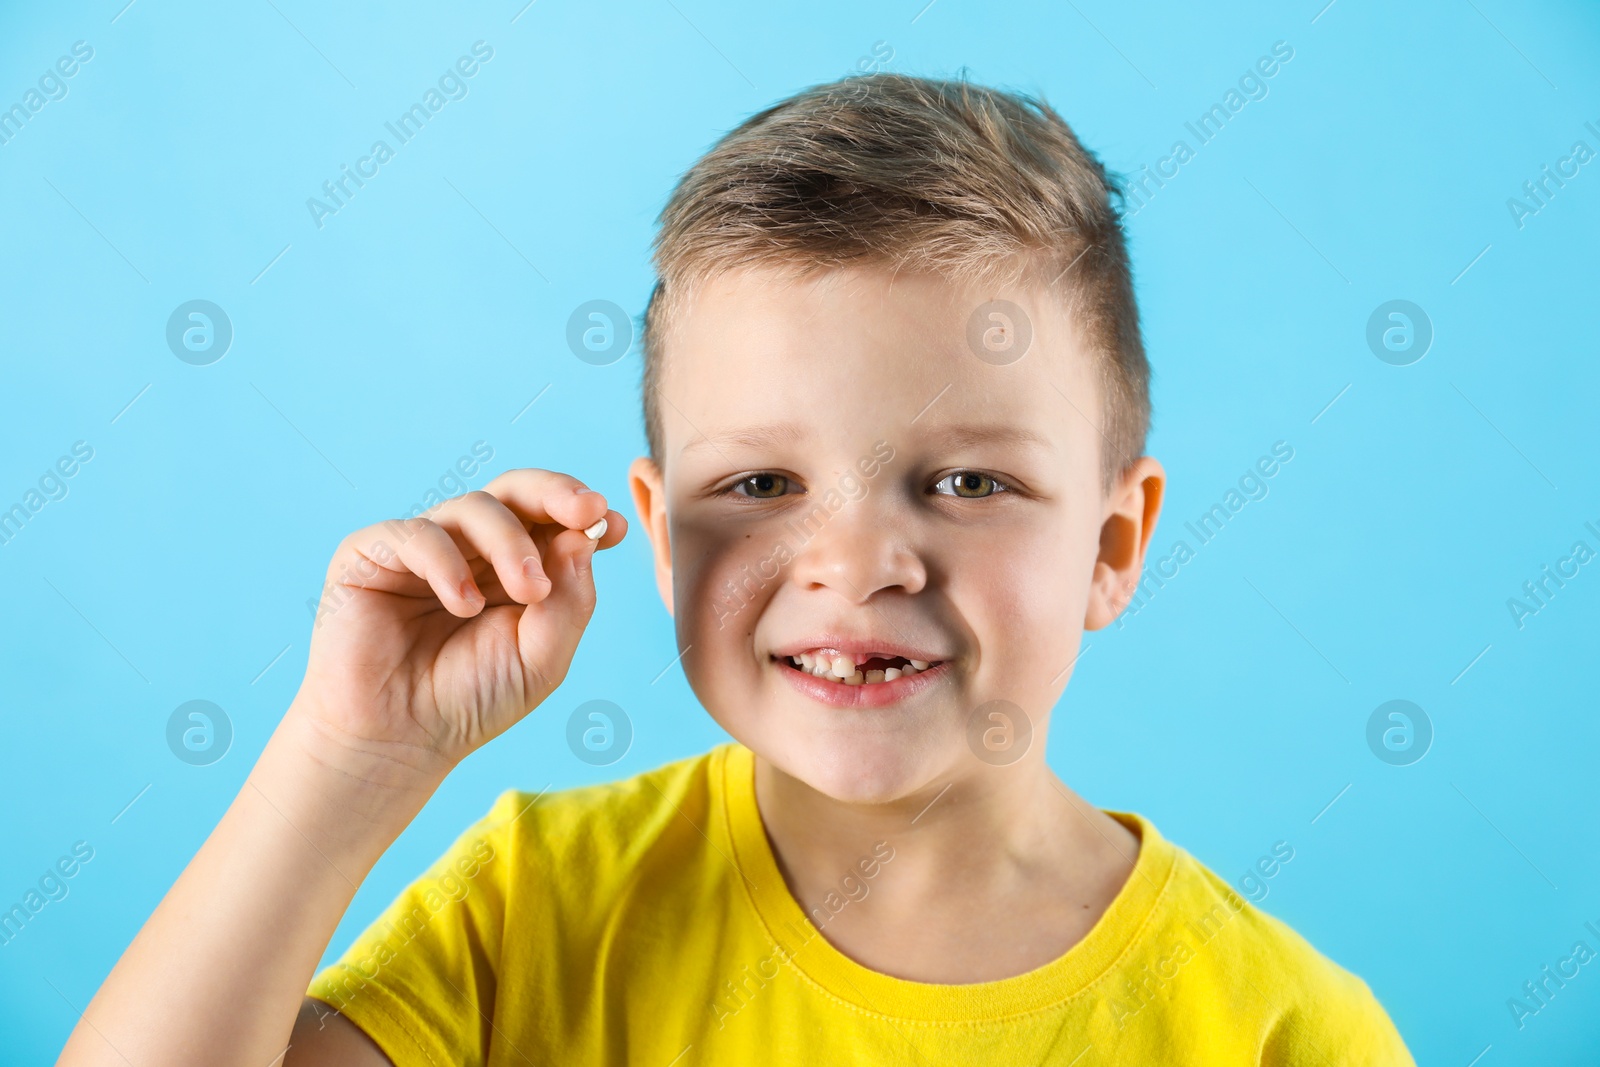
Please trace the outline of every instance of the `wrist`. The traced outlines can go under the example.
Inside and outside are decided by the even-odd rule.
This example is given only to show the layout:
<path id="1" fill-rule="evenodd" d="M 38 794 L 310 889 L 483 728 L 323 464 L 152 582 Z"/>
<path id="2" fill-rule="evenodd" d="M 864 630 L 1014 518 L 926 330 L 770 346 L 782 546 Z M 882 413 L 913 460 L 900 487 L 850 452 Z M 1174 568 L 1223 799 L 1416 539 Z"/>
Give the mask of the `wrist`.
<path id="1" fill-rule="evenodd" d="M 303 757 L 339 775 L 378 791 L 406 794 L 419 790 L 432 794 L 458 762 L 442 752 L 410 716 L 392 712 L 386 716 L 355 712 L 302 687 L 287 711 L 277 733 Z M 370 718 L 400 718 L 374 730 L 366 721 Z M 391 734 L 400 739 L 373 739 L 374 732 Z"/>
<path id="2" fill-rule="evenodd" d="M 346 876 L 359 880 L 413 819 L 440 784 L 449 769 L 432 760 L 413 764 L 332 736 L 318 720 L 292 705 L 249 775 L 244 790 L 258 795 Z"/>

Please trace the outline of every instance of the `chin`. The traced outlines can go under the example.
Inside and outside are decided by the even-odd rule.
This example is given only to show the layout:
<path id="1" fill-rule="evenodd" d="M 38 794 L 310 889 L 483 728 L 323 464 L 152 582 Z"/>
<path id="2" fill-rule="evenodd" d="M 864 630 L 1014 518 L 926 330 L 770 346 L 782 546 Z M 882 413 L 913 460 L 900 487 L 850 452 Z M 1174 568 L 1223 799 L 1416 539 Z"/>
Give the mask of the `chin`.
<path id="1" fill-rule="evenodd" d="M 914 731 L 912 737 L 904 737 L 899 729 L 872 729 L 875 724 L 857 721 L 832 730 L 779 731 L 779 736 L 768 737 L 758 753 L 780 770 L 833 800 L 848 804 L 877 805 L 898 802 L 948 777 L 954 759 L 926 741 L 933 731 Z M 852 712 L 856 719 L 866 718 L 860 712 Z"/>

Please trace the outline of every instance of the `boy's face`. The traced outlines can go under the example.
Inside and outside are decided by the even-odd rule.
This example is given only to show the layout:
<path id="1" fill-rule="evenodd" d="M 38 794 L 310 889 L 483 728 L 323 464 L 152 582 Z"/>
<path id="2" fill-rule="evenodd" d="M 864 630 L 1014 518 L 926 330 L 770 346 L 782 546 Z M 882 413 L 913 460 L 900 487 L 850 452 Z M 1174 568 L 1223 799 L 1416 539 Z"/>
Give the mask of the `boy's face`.
<path id="1" fill-rule="evenodd" d="M 990 772 L 1016 755 L 968 742 L 999 722 L 974 713 L 989 701 L 1007 700 L 1031 721 L 1033 738 L 1025 759 L 1042 759 L 1047 716 L 1070 675 L 1084 629 L 1108 625 L 1138 572 L 1159 505 L 1163 475 L 1156 461 L 1144 457 L 1108 497 L 1100 484 L 1102 406 L 1091 365 L 1060 301 L 1028 290 L 978 291 L 935 278 L 857 266 L 790 281 L 763 269 L 723 275 L 703 288 L 671 334 L 658 405 L 664 433 L 664 472 L 644 457 L 634 463 L 630 485 L 655 551 L 659 589 L 676 623 L 682 665 L 696 696 L 725 730 L 778 769 L 839 800 L 882 803 L 905 797 L 935 782 Z M 784 654 L 843 646 L 891 651 L 932 664 L 924 675 L 852 685 L 796 670 Z M 1021 359 L 981 358 L 969 343 L 969 322 L 978 306 L 999 298 L 1024 308 L 1033 336 Z"/>

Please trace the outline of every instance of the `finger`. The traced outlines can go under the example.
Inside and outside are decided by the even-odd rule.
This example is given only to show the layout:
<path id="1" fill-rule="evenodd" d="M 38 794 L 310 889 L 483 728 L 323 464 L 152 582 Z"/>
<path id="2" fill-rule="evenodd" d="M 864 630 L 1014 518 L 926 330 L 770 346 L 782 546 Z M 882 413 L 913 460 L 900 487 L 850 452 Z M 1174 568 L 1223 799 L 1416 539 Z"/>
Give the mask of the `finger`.
<path id="1" fill-rule="evenodd" d="M 603 549 L 612 547 L 623 540 L 629 527 L 626 519 L 616 510 L 607 510 L 602 518 L 595 523 L 583 528 L 585 535 L 596 541 L 596 549 Z M 603 524 L 603 529 L 598 539 L 591 536 Z"/>
<path id="2" fill-rule="evenodd" d="M 540 701 L 561 683 L 595 607 L 596 599 L 591 563 L 597 542 L 589 538 L 580 530 L 564 530 L 551 539 L 544 555 L 546 567 L 553 580 L 553 589 L 541 604 L 527 608 L 519 622 L 518 643 L 525 668 L 532 676 L 531 682 L 542 690 Z"/>
<path id="3" fill-rule="evenodd" d="M 521 468 L 505 472 L 488 483 L 483 490 L 499 499 L 524 521 L 559 525 L 581 530 L 592 525 L 608 512 L 604 495 L 589 489 L 585 484 L 569 475 L 536 468 Z"/>
<path id="4" fill-rule="evenodd" d="M 609 510 L 605 513 L 606 531 L 596 543 L 596 549 L 606 549 L 614 546 L 622 541 L 629 527 L 626 519 L 618 512 L 614 510 Z"/>
<path id="5" fill-rule="evenodd" d="M 551 591 L 552 584 L 545 572 L 537 545 L 522 521 L 496 497 L 485 491 L 473 491 L 445 502 L 434 514 L 433 520 L 462 545 L 467 559 L 482 558 L 490 563 L 502 586 L 513 600 L 524 604 L 540 601 Z"/>
<path id="6" fill-rule="evenodd" d="M 469 565 L 460 547 L 447 530 L 430 519 L 414 519 L 406 522 L 408 536 L 400 542 L 394 556 L 386 563 L 378 561 L 387 568 L 407 570 L 426 581 L 444 607 L 454 615 L 465 618 L 475 616 L 487 602 L 474 579 Z"/>

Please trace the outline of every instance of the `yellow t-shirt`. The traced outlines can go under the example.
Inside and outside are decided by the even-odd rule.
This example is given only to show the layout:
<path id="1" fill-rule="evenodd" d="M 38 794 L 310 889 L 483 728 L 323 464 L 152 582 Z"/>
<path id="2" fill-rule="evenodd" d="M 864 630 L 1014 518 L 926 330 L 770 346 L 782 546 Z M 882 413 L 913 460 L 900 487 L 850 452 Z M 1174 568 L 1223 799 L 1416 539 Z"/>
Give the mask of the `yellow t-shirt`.
<path id="1" fill-rule="evenodd" d="M 639 1064 L 648 1067 L 757 1063 L 814 1065 L 1135 1064 L 1413 1065 L 1399 1034 L 1365 984 L 1321 955 L 1285 924 L 1256 909 L 1139 815 L 1109 812 L 1143 841 L 1134 872 L 1084 940 L 1037 970 L 1007 979 L 966 985 L 936 985 L 896 979 L 858 965 L 833 947 L 788 891 L 766 839 L 754 795 L 753 754 L 737 744 L 627 780 L 538 797 L 510 791 L 309 987 L 311 995 L 343 1011 L 399 1065 Z M 884 841 L 843 890 L 857 899 L 893 859 L 894 841 Z M 849 905 L 841 894 L 818 905 L 816 918 Z"/>

